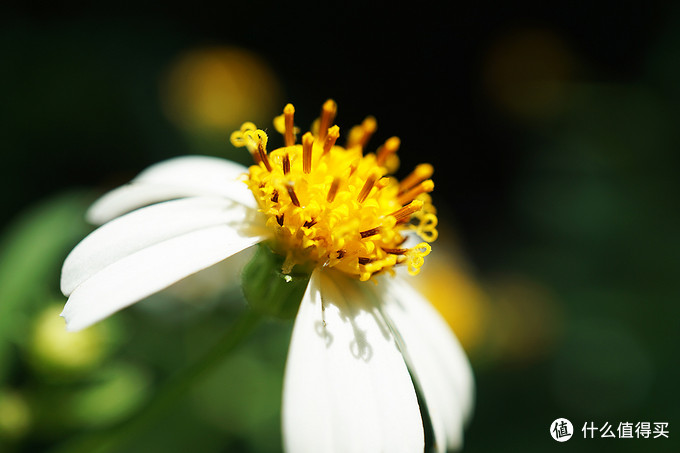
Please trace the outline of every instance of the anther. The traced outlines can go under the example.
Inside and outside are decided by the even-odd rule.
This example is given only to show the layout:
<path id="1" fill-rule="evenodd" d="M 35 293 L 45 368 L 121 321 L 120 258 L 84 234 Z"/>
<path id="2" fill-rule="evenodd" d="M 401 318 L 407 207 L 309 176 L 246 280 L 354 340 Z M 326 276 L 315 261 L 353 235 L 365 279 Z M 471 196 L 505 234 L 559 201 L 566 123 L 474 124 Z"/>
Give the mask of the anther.
<path id="1" fill-rule="evenodd" d="M 306 132 L 302 138 L 303 146 L 303 172 L 308 175 L 311 171 L 312 157 L 312 152 L 314 140 L 313 136 L 310 132 Z"/>
<path id="2" fill-rule="evenodd" d="M 373 259 L 366 257 L 358 257 L 358 260 L 359 264 L 364 265 L 368 264 L 373 261 Z"/>
<path id="3" fill-rule="evenodd" d="M 407 176 L 399 183 L 400 189 L 399 194 L 403 193 L 417 184 L 431 177 L 433 173 L 434 169 L 432 165 L 427 163 L 423 164 L 420 164 Z"/>
<path id="4" fill-rule="evenodd" d="M 384 248 L 383 246 L 382 250 L 389 254 L 398 255 L 404 255 L 411 249 L 399 248 Z"/>
<path id="5" fill-rule="evenodd" d="M 362 204 L 368 196 L 374 185 L 378 176 L 374 173 L 369 176 L 366 181 L 358 196 L 357 197 L 357 201 Z"/>
<path id="6" fill-rule="evenodd" d="M 397 200 L 399 204 L 404 204 L 409 202 L 419 195 L 423 193 L 429 193 L 434 189 L 434 185 L 433 180 L 429 179 L 422 182 L 415 186 L 398 196 Z"/>
<path id="7" fill-rule="evenodd" d="M 399 149 L 400 145 L 400 139 L 397 137 L 390 137 L 385 143 L 377 152 L 377 164 L 381 166 L 386 162 L 390 155 L 394 154 Z"/>
<path id="8" fill-rule="evenodd" d="M 287 187 L 287 191 L 293 205 L 297 206 L 295 207 L 299 207 L 301 206 L 296 194 L 292 185 L 288 185 Z"/>
<path id="9" fill-rule="evenodd" d="M 356 146 L 364 148 L 367 143 L 377 128 L 377 123 L 374 117 L 370 116 L 365 118 L 361 125 L 355 127 L 351 129 L 347 145 L 347 149 Z"/>
<path id="10" fill-rule="evenodd" d="M 274 203 L 277 203 L 278 201 L 278 197 L 279 195 L 277 190 L 274 190 L 273 194 L 270 200 Z"/>
<path id="11" fill-rule="evenodd" d="M 365 238 L 378 234 L 380 231 L 380 227 L 376 227 L 371 229 L 360 232 L 360 235 L 362 239 Z"/>
<path id="12" fill-rule="evenodd" d="M 338 190 L 340 182 L 340 179 L 337 177 L 335 177 L 332 182 L 328 192 L 327 197 L 326 199 L 328 203 L 332 203 L 334 200 Z"/>
<path id="13" fill-rule="evenodd" d="M 396 220 L 399 221 L 403 219 L 407 219 L 414 213 L 420 210 L 423 206 L 423 202 L 419 200 L 413 200 L 413 201 L 394 212 L 388 215 L 395 217 Z"/>
<path id="14" fill-rule="evenodd" d="M 290 159 L 288 154 L 286 153 L 283 158 L 282 166 L 284 175 L 287 175 L 290 171 Z"/>
<path id="15" fill-rule="evenodd" d="M 324 141 L 328 132 L 328 128 L 334 119 L 337 112 L 337 105 L 332 99 L 328 99 L 323 105 L 320 119 L 319 134 L 319 141 L 322 142 Z"/>
<path id="16" fill-rule="evenodd" d="M 309 228 L 313 226 L 317 223 L 317 221 L 316 219 L 312 219 L 304 222 L 303 227 Z"/>
<path id="17" fill-rule="evenodd" d="M 284 218 L 284 214 L 280 214 L 275 216 L 278 224 L 279 226 L 283 226 Z"/>
<path id="18" fill-rule="evenodd" d="M 294 127 L 294 114 L 295 110 L 293 105 L 289 103 L 284 108 L 284 112 L 285 130 L 284 134 L 285 142 L 286 146 L 291 146 L 295 144 Z"/>
<path id="19" fill-rule="evenodd" d="M 257 145 L 258 151 L 258 156 L 260 161 L 265 165 L 266 169 L 270 172 L 272 171 L 272 167 L 269 161 L 269 159 L 266 153 L 265 145 L 263 141 L 259 140 Z"/>
<path id="20" fill-rule="evenodd" d="M 327 154 L 335 144 L 340 135 L 339 131 L 339 127 L 336 125 L 328 129 L 328 133 L 324 141 L 323 147 L 323 151 L 322 155 Z"/>

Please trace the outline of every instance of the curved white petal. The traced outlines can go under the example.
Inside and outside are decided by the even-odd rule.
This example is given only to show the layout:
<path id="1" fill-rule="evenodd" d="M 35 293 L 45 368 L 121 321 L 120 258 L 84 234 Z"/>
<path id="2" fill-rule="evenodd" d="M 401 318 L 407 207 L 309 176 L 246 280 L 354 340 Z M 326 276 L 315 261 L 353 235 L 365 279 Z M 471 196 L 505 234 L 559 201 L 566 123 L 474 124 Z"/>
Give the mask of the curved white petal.
<path id="1" fill-rule="evenodd" d="M 62 268 L 61 288 L 64 295 L 69 295 L 82 283 L 108 266 L 128 255 L 165 240 L 203 228 L 221 224 L 228 225 L 236 231 L 229 237 L 252 236 L 262 236 L 262 231 L 253 227 L 249 227 L 248 216 L 258 214 L 236 203 L 220 198 L 197 197 L 170 201 L 143 208 L 113 220 L 97 229 L 79 243 L 67 257 Z"/>
<path id="2" fill-rule="evenodd" d="M 395 328 L 402 340 L 401 347 L 405 357 L 421 388 L 431 419 L 438 451 L 461 448 L 463 440 L 463 428 L 472 411 L 474 395 L 474 381 L 471 367 L 463 349 L 445 321 L 423 296 L 400 278 L 383 278 L 379 284 L 382 297 L 382 310 L 388 321 Z"/>
<path id="3" fill-rule="evenodd" d="M 105 318 L 119 310 L 169 286 L 185 277 L 225 259 L 258 242 L 262 238 L 242 235 L 232 227 L 225 225 L 217 225 L 189 232 L 143 248 L 112 263 L 79 285 L 71 294 L 61 314 L 66 320 L 68 330 L 77 331 Z"/>
<path id="4" fill-rule="evenodd" d="M 127 212 L 156 202 L 185 197 L 206 195 L 223 197 L 256 209 L 256 202 L 251 192 L 241 178 L 243 174 L 247 173 L 248 169 L 236 163 L 215 157 L 203 156 L 183 156 L 164 161 L 147 168 L 129 183 L 105 194 L 90 207 L 87 214 L 88 221 L 97 224 L 101 224 Z"/>
<path id="5" fill-rule="evenodd" d="M 365 452 L 423 452 L 424 436 L 420 411 L 412 381 L 394 338 L 370 299 L 372 295 L 356 285 L 358 281 L 325 271 L 315 270 L 300 306 L 292 336 L 286 367 L 283 396 L 283 425 L 284 445 L 287 451 L 297 453 L 311 452 L 315 453 L 334 452 L 342 453 Z"/>

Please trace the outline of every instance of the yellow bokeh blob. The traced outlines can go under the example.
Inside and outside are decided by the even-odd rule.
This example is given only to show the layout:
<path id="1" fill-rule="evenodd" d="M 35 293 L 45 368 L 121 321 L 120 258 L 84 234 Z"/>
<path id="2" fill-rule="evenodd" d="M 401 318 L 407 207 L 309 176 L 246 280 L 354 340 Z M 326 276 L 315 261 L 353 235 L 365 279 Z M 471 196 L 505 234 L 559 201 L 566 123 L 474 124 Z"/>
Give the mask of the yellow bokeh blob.
<path id="1" fill-rule="evenodd" d="M 166 115 L 181 129 L 195 130 L 210 129 L 231 130 L 241 124 L 243 117 L 261 121 L 271 116 L 281 103 L 281 93 L 280 84 L 272 71 L 263 59 L 251 51 L 235 47 L 211 47 L 192 50 L 178 56 L 170 65 L 161 84 L 161 98 Z"/>

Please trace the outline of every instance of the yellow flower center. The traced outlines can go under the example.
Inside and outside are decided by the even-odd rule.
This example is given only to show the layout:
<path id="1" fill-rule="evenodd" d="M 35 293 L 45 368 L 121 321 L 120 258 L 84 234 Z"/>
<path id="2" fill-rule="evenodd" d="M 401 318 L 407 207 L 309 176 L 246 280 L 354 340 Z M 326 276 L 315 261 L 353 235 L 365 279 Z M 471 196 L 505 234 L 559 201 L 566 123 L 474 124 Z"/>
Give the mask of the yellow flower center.
<path id="1" fill-rule="evenodd" d="M 375 153 L 364 154 L 364 147 L 376 128 L 376 121 L 371 116 L 350 130 L 345 148 L 335 144 L 340 135 L 338 126 L 329 127 L 335 118 L 336 104 L 330 99 L 323 106 L 321 115 L 312 126 L 312 131 L 304 134 L 300 144 L 296 144 L 297 129 L 294 125 L 294 107 L 286 104 L 283 114 L 274 120 L 275 127 L 284 137 L 285 146 L 267 153 L 267 134 L 251 123 L 246 123 L 230 137 L 233 145 L 247 147 L 256 162 L 249 169 L 247 182 L 267 220 L 267 225 L 275 231 L 272 249 L 286 257 L 282 271 L 288 274 L 295 265 L 312 263 L 337 269 L 365 281 L 378 272 L 389 271 L 396 265 L 405 264 L 410 274 L 416 275 L 431 249 L 429 243 L 437 238 L 437 217 L 429 195 L 435 185 L 430 178 L 434 170 L 430 164 L 422 164 L 400 182 L 390 175 L 399 167 L 396 152 L 400 144 L 398 137 L 389 138 Z M 411 248 L 403 248 L 408 230 L 413 230 L 425 241 Z"/>

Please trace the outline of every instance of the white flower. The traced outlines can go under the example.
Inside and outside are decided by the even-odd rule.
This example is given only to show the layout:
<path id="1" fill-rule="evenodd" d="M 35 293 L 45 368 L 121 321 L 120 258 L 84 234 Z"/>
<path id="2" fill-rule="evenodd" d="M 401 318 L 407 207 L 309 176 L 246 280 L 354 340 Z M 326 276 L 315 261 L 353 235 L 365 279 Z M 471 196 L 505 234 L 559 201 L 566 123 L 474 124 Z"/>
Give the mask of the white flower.
<path id="1" fill-rule="evenodd" d="M 363 155 L 363 148 L 375 125 L 371 118 L 351 131 L 346 149 L 335 145 L 339 128 L 328 128 L 335 114 L 335 104 L 328 101 L 313 134 L 307 133 L 296 146 L 292 105 L 288 105 L 276 123 L 286 139 L 286 147 L 267 153 L 265 133 L 248 123 L 231 137 L 234 144 L 247 146 L 257 162 L 249 169 L 223 159 L 196 156 L 175 158 L 150 167 L 128 184 L 103 195 L 89 210 L 88 219 L 101 225 L 73 250 L 63 265 L 61 288 L 69 298 L 62 314 L 69 330 L 80 330 L 182 279 L 263 241 L 286 257 L 282 271 L 286 273 L 299 263 L 316 264 L 297 314 L 286 367 L 283 395 L 283 429 L 285 449 L 291 452 L 423 452 L 425 435 L 422 415 L 429 417 L 437 452 L 462 446 L 463 428 L 473 406 L 473 377 L 467 357 L 443 319 L 395 269 L 404 265 L 416 275 L 430 246 L 426 241 L 407 249 L 401 245 L 416 232 L 430 243 L 436 236 L 436 217 L 427 192 L 432 191 L 431 166 L 422 166 L 400 183 L 385 175 L 394 168 L 398 139 L 392 138 L 374 154 Z"/>

